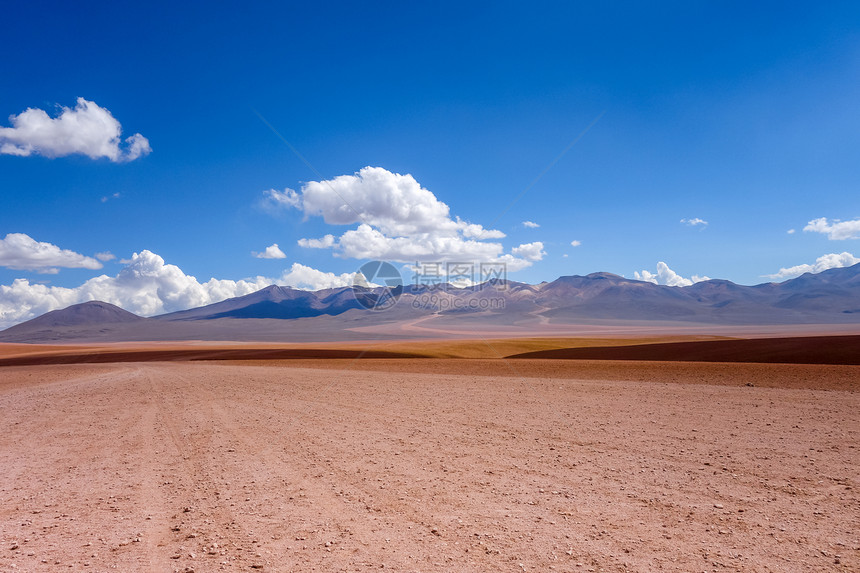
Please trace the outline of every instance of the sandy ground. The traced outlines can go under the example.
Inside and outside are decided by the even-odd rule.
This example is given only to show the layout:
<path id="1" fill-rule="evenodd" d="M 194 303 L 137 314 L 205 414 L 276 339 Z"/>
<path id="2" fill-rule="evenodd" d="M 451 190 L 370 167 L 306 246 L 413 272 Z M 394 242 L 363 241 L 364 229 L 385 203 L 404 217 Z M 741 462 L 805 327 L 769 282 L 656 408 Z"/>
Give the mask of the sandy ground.
<path id="1" fill-rule="evenodd" d="M 723 365 L 721 385 L 669 383 L 654 369 L 641 381 L 582 380 L 554 375 L 537 361 L 511 376 L 404 371 L 410 361 L 395 361 L 401 371 L 381 371 L 387 363 L 341 361 L 328 366 L 318 361 L 312 369 L 289 364 L 139 363 L 4 368 L 0 373 L 0 468 L 0 571 L 244 571 L 619 571 L 860 571 L 860 393 L 847 390 L 796 389 L 798 382 L 827 389 L 829 377 L 857 377 L 859 367 L 792 367 L 789 371 L 763 365 Z"/>

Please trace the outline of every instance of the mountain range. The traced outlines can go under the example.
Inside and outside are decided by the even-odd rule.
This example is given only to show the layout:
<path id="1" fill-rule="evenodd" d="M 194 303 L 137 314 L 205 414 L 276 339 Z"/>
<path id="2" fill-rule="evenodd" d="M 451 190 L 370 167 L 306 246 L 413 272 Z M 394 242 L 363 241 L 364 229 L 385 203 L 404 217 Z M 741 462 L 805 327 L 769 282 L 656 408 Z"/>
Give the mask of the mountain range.
<path id="1" fill-rule="evenodd" d="M 743 286 L 724 280 L 708 280 L 684 287 L 664 286 L 605 273 L 563 277 L 536 285 L 496 279 L 463 289 L 447 285 L 410 285 L 398 290 L 398 303 L 384 310 L 367 309 L 386 292 L 382 287 L 348 287 L 307 291 L 273 285 L 248 295 L 196 308 L 144 319 L 107 302 L 92 301 L 53 311 L 0 332 L 0 342 L 191 340 L 305 341 L 374 339 L 432 336 L 434 324 L 439 332 L 467 332 L 476 329 L 491 333 L 498 329 L 522 329 L 533 333 L 562 331 L 566 325 L 635 323 L 639 324 L 728 325 L 860 324 L 860 264 L 845 268 L 831 269 L 815 274 L 808 273 L 785 282 Z"/>

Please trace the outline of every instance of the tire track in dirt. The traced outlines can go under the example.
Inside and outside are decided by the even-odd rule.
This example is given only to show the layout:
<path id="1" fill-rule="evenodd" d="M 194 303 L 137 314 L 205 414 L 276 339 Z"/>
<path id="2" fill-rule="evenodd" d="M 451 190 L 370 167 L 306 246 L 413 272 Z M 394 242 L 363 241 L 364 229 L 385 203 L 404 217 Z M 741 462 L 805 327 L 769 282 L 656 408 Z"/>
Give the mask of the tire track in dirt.
<path id="1" fill-rule="evenodd" d="M 312 453 L 317 444 L 309 443 L 311 435 L 292 425 L 287 430 L 271 422 L 277 419 L 284 419 L 292 412 L 274 407 L 272 401 L 266 401 L 262 412 L 263 402 L 249 398 L 255 394 L 239 382 L 211 387 L 206 390 L 213 422 L 224 430 L 230 446 L 227 451 L 242 461 L 246 473 L 253 475 L 252 486 L 244 490 L 244 502 L 250 504 L 242 517 L 256 525 L 255 530 L 264 529 L 273 534 L 266 541 L 256 534 L 259 555 L 268 566 L 276 554 L 280 556 L 279 567 L 307 567 L 311 562 L 326 567 L 366 566 L 372 563 L 353 556 L 364 548 L 377 546 L 384 543 L 383 535 L 359 536 L 340 522 L 359 522 L 365 520 L 370 509 L 363 504 L 358 505 L 339 495 L 327 481 L 321 479 L 319 460 Z M 395 558 L 389 558 L 386 563 L 388 567 L 403 568 L 408 564 Z M 296 404 L 307 413 L 306 400 Z M 282 445 L 285 434 L 290 436 L 289 446 Z M 353 549 L 343 550 L 343 545 L 348 545 Z M 319 420 L 312 417 L 304 422 Z"/>
<path id="2" fill-rule="evenodd" d="M 243 524 L 242 516 L 230 507 L 234 504 L 220 492 L 225 488 L 229 488 L 234 469 L 227 466 L 225 454 L 235 450 L 226 446 L 223 435 L 231 435 L 230 429 L 220 422 L 215 412 L 216 398 L 208 381 L 195 380 L 183 375 L 179 369 L 161 365 L 147 365 L 145 369 L 147 377 L 152 384 L 161 422 L 181 461 L 182 471 L 170 470 L 171 479 L 161 485 L 169 486 L 171 513 L 168 539 L 170 548 L 168 557 L 174 565 L 184 565 L 190 568 L 206 563 L 210 566 L 248 566 L 262 565 L 252 542 L 253 535 Z"/>
<path id="3" fill-rule="evenodd" d="M 26 404 L 26 409 L 48 413 L 48 426 L 31 415 L 28 421 L 41 440 L 6 467 L 18 475 L 4 474 L 18 482 L 26 483 L 36 479 L 47 485 L 38 494 L 24 498 L 24 506 L 33 517 L 25 522 L 30 526 L 31 543 L 49 545 L 41 554 L 34 552 L 26 554 L 39 559 L 26 570 L 37 570 L 58 565 L 81 568 L 105 555 L 115 562 L 142 569 L 139 553 L 146 521 L 139 510 L 147 499 L 147 477 L 150 473 L 146 445 L 151 409 L 139 407 L 138 396 L 132 389 L 137 386 L 138 377 L 134 367 L 93 367 L 94 374 L 37 385 L 31 390 L 18 393 L 18 398 Z M 75 550 L 60 553 L 50 548 L 76 542 Z M 10 412 L 3 404 L 4 417 Z M 76 484 L 73 490 L 68 489 L 69 484 Z"/>

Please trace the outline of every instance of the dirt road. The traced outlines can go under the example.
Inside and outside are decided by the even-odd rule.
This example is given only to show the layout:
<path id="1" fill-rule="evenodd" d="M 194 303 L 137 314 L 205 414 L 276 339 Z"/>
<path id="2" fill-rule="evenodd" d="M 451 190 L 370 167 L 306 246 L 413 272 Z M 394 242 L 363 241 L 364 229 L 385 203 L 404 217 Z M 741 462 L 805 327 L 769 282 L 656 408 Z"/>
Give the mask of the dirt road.
<path id="1" fill-rule="evenodd" d="M 0 571 L 387 571 L 859 571 L 860 559 L 860 392 L 664 383 L 657 374 L 651 382 L 486 376 L 201 363 L 133 363 L 7 368 L 0 372 Z"/>

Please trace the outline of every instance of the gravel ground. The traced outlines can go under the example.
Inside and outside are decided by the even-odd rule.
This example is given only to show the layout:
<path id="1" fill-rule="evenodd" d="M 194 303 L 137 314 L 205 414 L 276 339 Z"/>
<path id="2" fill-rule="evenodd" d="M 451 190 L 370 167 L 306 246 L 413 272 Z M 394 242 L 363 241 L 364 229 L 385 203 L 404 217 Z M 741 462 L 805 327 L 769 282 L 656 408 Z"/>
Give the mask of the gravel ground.
<path id="1" fill-rule="evenodd" d="M 519 361 L 513 370 L 475 373 L 453 361 L 423 361 L 410 367 L 408 361 L 383 362 L 315 364 L 143 363 L 16 367 L 0 370 L 0 570 L 5 571 L 438 571 L 859 571 L 860 565 L 860 400 L 858 367 L 710 365 L 580 365 L 585 376 L 577 379 L 574 367 Z"/>

